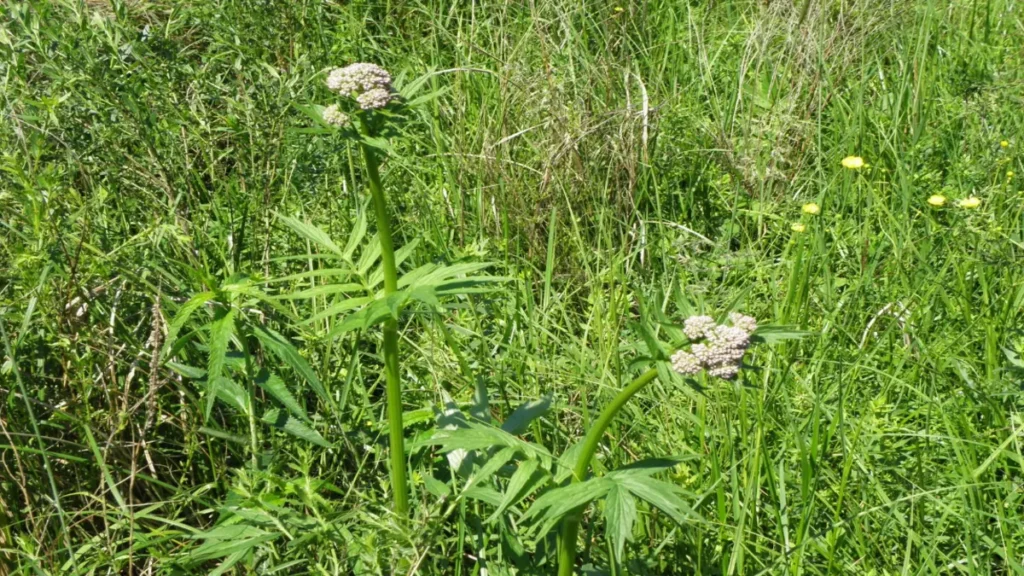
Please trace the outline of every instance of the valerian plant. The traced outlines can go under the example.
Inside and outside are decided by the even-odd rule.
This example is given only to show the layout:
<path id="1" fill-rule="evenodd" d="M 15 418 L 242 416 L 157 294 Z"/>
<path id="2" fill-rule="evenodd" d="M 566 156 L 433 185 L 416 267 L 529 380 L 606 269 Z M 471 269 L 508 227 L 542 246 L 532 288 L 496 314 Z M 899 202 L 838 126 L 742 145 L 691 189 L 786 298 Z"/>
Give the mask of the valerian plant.
<path id="1" fill-rule="evenodd" d="M 285 296 L 292 299 L 330 295 L 332 301 L 327 310 L 308 320 L 314 321 L 333 316 L 336 321 L 328 336 L 333 337 L 352 330 L 381 326 L 389 438 L 390 473 L 395 512 L 401 519 L 409 516 L 409 493 L 404 445 L 403 408 L 398 335 L 400 313 L 413 301 L 433 309 L 440 305 L 439 297 L 477 292 L 498 278 L 488 276 L 466 277 L 488 267 L 488 263 L 467 263 L 448 266 L 425 264 L 399 277 L 398 266 L 413 251 L 414 243 L 395 250 L 388 202 L 380 174 L 380 167 L 392 148 L 390 140 L 401 137 L 398 126 L 406 117 L 405 112 L 437 96 L 440 92 L 413 97 L 431 75 L 424 76 L 402 89 L 393 87 L 391 74 L 376 64 L 358 63 L 332 70 L 326 78 L 326 86 L 339 100 L 327 106 L 300 108 L 319 124 L 321 132 L 333 132 L 356 143 L 361 151 L 366 182 L 376 221 L 376 234 L 358 261 L 353 259 L 368 226 L 362 214 L 343 249 L 314 224 L 279 215 L 280 222 L 311 242 L 332 267 L 314 270 L 306 276 L 323 283 L 315 288 Z M 368 276 L 369 268 L 379 256 L 380 264 L 376 274 Z"/>
<path id="2" fill-rule="evenodd" d="M 574 573 L 578 532 L 587 506 L 603 499 L 607 535 L 615 559 L 620 561 L 626 541 L 631 538 L 640 500 L 646 502 L 680 525 L 698 518 L 688 501 L 696 498 L 678 486 L 654 477 L 657 473 L 680 463 L 681 458 L 656 458 L 635 462 L 601 476 L 590 476 L 590 467 L 606 431 L 629 400 L 654 381 L 701 386 L 695 378 L 733 380 L 745 366 L 742 360 L 750 344 L 802 337 L 802 333 L 782 327 L 758 327 L 754 318 L 733 312 L 724 323 L 707 316 L 691 316 L 681 325 L 674 324 L 657 311 L 634 327 L 647 354 L 631 360 L 635 376 L 606 404 L 581 441 L 556 457 L 542 445 L 520 438 L 532 421 L 544 415 L 550 407 L 551 397 L 524 403 L 502 424 L 493 421 L 486 406 L 475 406 L 467 416 L 453 402 L 438 416 L 438 428 L 413 444 L 419 449 L 433 446 L 446 455 L 455 477 L 462 481 L 446 488 L 454 497 L 474 499 L 494 507 L 487 522 L 504 522 L 517 506 L 525 509 L 511 525 L 527 525 L 526 536 L 542 542 L 558 528 L 557 559 L 559 576 L 570 576 Z M 486 394 L 478 394 L 476 402 L 486 401 Z"/>

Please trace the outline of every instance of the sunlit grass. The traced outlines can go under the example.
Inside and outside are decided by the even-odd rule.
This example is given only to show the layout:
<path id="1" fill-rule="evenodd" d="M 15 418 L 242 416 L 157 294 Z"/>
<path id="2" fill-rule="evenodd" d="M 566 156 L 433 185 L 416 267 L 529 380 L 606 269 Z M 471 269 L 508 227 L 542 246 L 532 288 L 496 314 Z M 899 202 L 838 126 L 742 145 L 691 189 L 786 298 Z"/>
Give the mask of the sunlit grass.
<path id="1" fill-rule="evenodd" d="M 550 397 L 550 409 L 515 436 L 557 456 L 580 442 L 623 387 L 648 368 L 644 321 L 660 340 L 688 315 L 741 309 L 765 325 L 791 325 L 813 336 L 752 348 L 737 382 L 697 377 L 688 385 L 656 378 L 625 404 L 603 434 L 590 470 L 600 476 L 646 457 L 673 457 L 677 463 L 654 476 L 684 494 L 694 516 L 682 524 L 640 501 L 630 534 L 609 534 L 603 504 L 588 508 L 577 539 L 577 568 L 615 574 L 1006 574 L 1024 571 L 1024 452 L 1021 421 L 1024 338 L 1024 194 L 1019 186 L 1023 23 L 1015 1 L 661 2 L 610 3 L 218 2 L 11 2 L 1 6 L 0 321 L 9 346 L 0 367 L 0 574 L 245 574 L 550 574 L 556 570 L 556 541 L 528 520 L 531 495 L 491 517 L 514 472 L 509 466 L 475 488 L 428 439 L 457 410 L 475 421 L 505 423 L 522 404 Z M 372 298 L 384 289 L 374 237 L 382 228 L 366 215 L 371 182 L 356 139 L 311 131 L 305 105 L 332 102 L 323 82 L 332 67 L 358 61 L 381 63 L 402 87 L 422 77 L 421 93 L 437 94 L 396 123 L 378 173 L 388 199 L 398 278 L 417 270 L 487 273 L 487 291 L 460 293 L 398 314 L 410 519 L 393 513 L 381 328 L 346 323 L 345 298 Z M 212 355 L 218 373 L 244 375 L 237 393 L 215 404 L 204 378 Z M 308 429 L 258 424 L 255 406 L 308 418 Z M 209 326 L 228 305 L 246 322 L 236 334 Z M 193 295 L 216 292 L 188 323 L 174 324 Z"/>

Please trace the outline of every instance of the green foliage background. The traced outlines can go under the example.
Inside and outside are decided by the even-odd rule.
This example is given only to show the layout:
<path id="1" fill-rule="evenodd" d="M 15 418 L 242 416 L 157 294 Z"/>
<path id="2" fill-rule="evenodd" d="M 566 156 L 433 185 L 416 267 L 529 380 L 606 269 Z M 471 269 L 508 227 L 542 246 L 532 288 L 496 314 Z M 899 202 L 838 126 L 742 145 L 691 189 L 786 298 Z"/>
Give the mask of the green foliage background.
<path id="1" fill-rule="evenodd" d="M 172 319 L 192 296 L 247 277 L 273 296 L 317 287 L 320 250 L 274 215 L 314 223 L 343 247 L 359 221 L 366 193 L 357 150 L 338 137 L 310 134 L 301 106 L 328 102 L 323 71 L 355 61 L 380 62 L 404 83 L 433 70 L 428 89 L 443 91 L 407 122 L 383 168 L 399 246 L 413 246 L 404 267 L 495 261 L 493 273 L 513 279 L 493 293 L 465 296 L 400 322 L 408 438 L 418 439 L 434 427 L 434 409 L 489 397 L 488 412 L 501 422 L 520 404 L 550 394 L 553 408 L 523 435 L 557 453 L 577 442 L 601 405 L 622 385 L 640 337 L 628 327 L 650 309 L 680 320 L 692 311 L 744 310 L 766 324 L 797 325 L 815 337 L 755 348 L 740 384 L 706 381 L 701 389 L 656 383 L 628 407 L 607 436 L 599 471 L 653 455 L 681 458 L 661 479 L 687 492 L 697 519 L 682 525 L 642 504 L 619 564 L 598 513 L 585 524 L 580 560 L 592 573 L 643 574 L 1003 574 L 1024 572 L 1024 265 L 1024 196 L 1013 172 L 1024 175 L 1024 7 L 1018 0 L 702 0 L 493 2 L 252 0 L 82 2 L 10 1 L 0 6 L 0 319 L 6 339 L 0 384 L 0 574 L 484 574 L 550 573 L 553 541 L 519 526 L 525 503 L 497 518 L 478 500 L 456 498 L 444 456 L 423 448 L 410 455 L 414 520 L 405 526 L 390 516 L 379 333 L 369 329 L 331 338 L 330 296 L 242 303 L 248 321 L 283 333 L 303 360 L 254 347 L 254 362 L 281 377 L 325 445 L 265 427 L 254 433 L 241 413 L 217 403 L 208 422 L 201 375 L 214 335 L 199 322 L 182 327 L 185 340 L 161 357 Z M 849 172 L 838 164 L 845 155 L 863 156 L 869 167 Z M 310 366 L 331 402 L 312 388 L 302 366 Z M 972 194 L 983 200 L 973 211 L 954 204 Z M 950 198 L 942 209 L 925 203 L 933 193 Z M 823 207 L 818 217 L 800 213 L 811 200 Z M 271 407 L 279 397 L 268 391 L 255 401 Z M 246 453 L 253 433 L 261 453 Z"/>

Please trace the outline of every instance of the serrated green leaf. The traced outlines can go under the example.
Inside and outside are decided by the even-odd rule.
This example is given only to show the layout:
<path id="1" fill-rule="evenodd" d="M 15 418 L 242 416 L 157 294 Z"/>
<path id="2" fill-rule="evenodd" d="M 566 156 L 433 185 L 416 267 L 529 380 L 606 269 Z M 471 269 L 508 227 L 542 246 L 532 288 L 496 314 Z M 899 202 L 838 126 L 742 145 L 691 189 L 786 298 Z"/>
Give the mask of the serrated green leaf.
<path id="1" fill-rule="evenodd" d="M 326 232 L 314 225 L 279 213 L 275 213 L 277 219 L 294 232 L 305 239 L 312 243 L 336 256 L 343 257 L 343 251 L 337 246 Z"/>
<path id="2" fill-rule="evenodd" d="M 492 506 L 496 506 L 500 504 L 501 500 L 501 494 L 496 490 L 490 486 L 479 485 L 462 493 L 464 497 L 482 501 Z"/>
<path id="3" fill-rule="evenodd" d="M 501 429 L 511 434 L 518 435 L 523 434 L 528 428 L 531 422 L 537 418 L 543 416 L 550 409 L 552 398 L 550 394 L 540 399 L 529 401 L 522 404 L 514 410 L 501 426 Z"/>
<path id="4" fill-rule="evenodd" d="M 538 458 L 547 463 L 551 460 L 551 455 L 544 447 L 524 441 L 500 429 L 487 425 L 474 422 L 465 422 L 461 428 L 436 431 L 434 435 L 422 441 L 422 445 L 438 445 L 443 453 L 457 450 L 471 451 L 499 446 L 505 446 L 513 448 L 529 458 Z"/>
<path id="5" fill-rule="evenodd" d="M 353 330 L 365 330 L 390 318 L 397 318 L 400 307 L 408 299 L 408 292 L 400 291 L 380 299 L 376 299 L 365 307 L 350 315 L 330 331 L 327 338 L 333 338 Z"/>
<path id="6" fill-rule="evenodd" d="M 286 412 L 278 409 L 272 409 L 264 414 L 261 419 L 264 423 L 304 440 L 323 447 L 328 448 L 333 447 L 319 433 L 308 426 L 298 419 L 293 417 Z"/>
<path id="7" fill-rule="evenodd" d="M 241 436 L 236 435 L 214 428 L 205 426 L 201 426 L 198 432 L 211 436 L 232 442 L 241 445 L 248 445 L 249 440 Z"/>
<path id="8" fill-rule="evenodd" d="M 491 479 L 496 472 L 504 466 L 515 456 L 517 452 L 514 448 L 506 447 L 487 459 L 471 476 L 464 489 L 463 492 Z"/>
<path id="9" fill-rule="evenodd" d="M 364 297 L 350 298 L 334 304 L 323 311 L 299 323 L 300 326 L 314 323 L 326 318 L 356 309 L 369 303 L 374 301 L 374 297 L 370 296 Z"/>
<path id="10" fill-rule="evenodd" d="M 418 239 L 414 239 L 413 241 L 395 251 L 395 267 L 399 266 L 411 255 L 418 243 Z M 372 289 L 382 283 L 384 274 L 383 270 L 383 266 L 378 266 L 370 276 L 367 281 L 367 286 Z"/>
<path id="11" fill-rule="evenodd" d="M 614 482 L 619 484 L 635 496 L 646 501 L 668 515 L 677 523 L 681 525 L 685 524 L 687 517 L 692 516 L 692 511 L 687 503 L 676 495 L 678 488 L 670 484 L 647 476 L 635 475 L 626 475 L 615 478 Z"/>
<path id="12" fill-rule="evenodd" d="M 451 486 L 448 484 L 437 479 L 429 475 L 424 478 L 424 484 L 428 492 L 438 498 L 445 498 L 451 494 Z"/>
<path id="13" fill-rule="evenodd" d="M 433 308 L 441 307 L 441 303 L 437 296 L 435 291 L 432 287 L 424 286 L 412 290 L 409 294 L 409 299 L 412 300 L 421 302 Z"/>
<path id="14" fill-rule="evenodd" d="M 417 268 L 415 275 L 411 273 L 399 279 L 399 287 L 433 285 L 450 280 L 490 267 L 491 263 L 472 262 L 474 263 L 462 263 L 446 266 L 430 265 L 430 268 L 424 267 Z"/>
<path id="15" fill-rule="evenodd" d="M 557 463 L 558 468 L 554 476 L 554 483 L 560 484 L 572 476 L 581 451 L 583 447 L 583 441 L 578 441 L 565 450 L 560 456 Z"/>
<path id="16" fill-rule="evenodd" d="M 190 562 L 203 562 L 232 555 L 240 552 L 244 554 L 259 544 L 275 540 L 280 534 L 268 532 L 257 527 L 246 525 L 231 525 L 227 526 L 220 526 L 206 532 L 194 535 L 193 538 L 206 540 L 203 544 L 192 550 L 187 557 Z"/>
<path id="17" fill-rule="evenodd" d="M 358 291 L 365 291 L 364 285 L 356 283 L 344 283 L 342 284 L 327 284 L 295 292 L 280 295 L 275 297 L 276 299 L 285 300 L 307 299 L 321 296 Z"/>
<path id="18" fill-rule="evenodd" d="M 323 385 L 307 361 L 300 355 L 298 351 L 285 337 L 270 329 L 260 326 L 255 326 L 253 332 L 263 346 L 288 365 L 305 380 L 319 397 L 329 406 L 334 406 L 333 400 L 328 394 Z"/>
<path id="19" fill-rule="evenodd" d="M 365 203 L 359 210 L 352 230 L 350 231 L 349 236 L 343 251 L 343 256 L 346 260 L 351 262 L 355 251 L 363 240 L 367 229 L 367 217 L 366 215 L 367 207 Z"/>
<path id="20" fill-rule="evenodd" d="M 616 559 L 621 561 L 625 542 L 632 539 L 632 530 L 637 515 L 636 502 L 632 495 L 620 484 L 614 484 L 609 491 L 605 503 L 604 513 L 607 525 L 607 532 L 612 542 Z"/>
<path id="21" fill-rule="evenodd" d="M 605 496 L 613 484 L 607 478 L 601 477 L 588 480 L 583 482 L 573 483 L 547 491 L 536 500 L 523 516 L 524 521 L 535 517 L 538 522 L 535 527 L 540 526 L 538 533 L 543 534 L 550 532 L 554 525 L 561 521 L 568 515 L 592 502 Z"/>
<path id="22" fill-rule="evenodd" d="M 473 398 L 469 410 L 470 415 L 479 422 L 486 424 L 490 424 L 492 419 L 490 414 L 489 393 L 485 379 L 481 377 L 477 377 L 475 382 Z"/>
<path id="23" fill-rule="evenodd" d="M 172 361 L 168 361 L 165 365 L 174 372 L 186 378 L 197 380 L 204 378 L 206 374 L 206 370 L 202 368 L 187 365 Z"/>
<path id="24" fill-rule="evenodd" d="M 510 279 L 505 277 L 485 276 L 475 276 L 473 277 L 447 281 L 437 284 L 434 291 L 439 295 L 448 296 L 468 294 L 478 294 L 492 292 L 498 289 L 496 283 L 508 281 Z"/>
<path id="25" fill-rule="evenodd" d="M 247 415 L 250 413 L 249 398 L 244 389 L 239 385 L 229 378 L 222 376 L 217 378 L 209 385 L 215 397 L 224 402 L 243 415 Z"/>
<path id="26" fill-rule="evenodd" d="M 255 381 L 258 386 L 267 392 L 272 396 L 294 415 L 303 420 L 308 422 L 309 418 L 305 411 L 299 404 L 291 393 L 282 379 L 276 375 L 265 370 L 261 370 Z"/>
<path id="27" fill-rule="evenodd" d="M 204 413 L 204 421 L 209 419 L 216 395 L 212 385 L 222 376 L 229 343 L 235 331 L 235 308 L 222 308 L 213 322 L 210 323 L 210 334 L 207 373 L 207 380 L 209 388 Z"/>
<path id="28" fill-rule="evenodd" d="M 364 249 L 356 266 L 357 273 L 361 276 L 366 276 L 371 268 L 379 258 L 381 253 L 381 247 L 378 237 L 374 234 L 369 243 L 367 249 Z"/>
<path id="29" fill-rule="evenodd" d="M 160 355 L 166 356 L 173 346 L 181 329 L 196 310 L 217 296 L 213 291 L 199 293 L 195 295 L 183 304 L 168 327 L 168 333 L 165 339 L 165 345 Z"/>
<path id="30" fill-rule="evenodd" d="M 355 270 L 350 268 L 319 268 L 315 269 L 280 277 L 270 278 L 262 281 L 263 284 L 271 284 L 289 282 L 311 278 L 333 278 L 339 276 L 350 276 L 355 274 Z"/>
<path id="31" fill-rule="evenodd" d="M 220 576 L 232 568 L 248 554 L 250 548 L 248 548 L 238 550 L 232 553 L 213 570 L 209 574 L 209 576 Z"/>
<path id="32" fill-rule="evenodd" d="M 488 518 L 487 522 L 492 522 L 498 518 L 509 508 L 528 496 L 534 490 L 539 487 L 548 476 L 543 470 L 538 471 L 540 460 L 528 459 L 520 463 L 510 480 L 497 510 Z"/>

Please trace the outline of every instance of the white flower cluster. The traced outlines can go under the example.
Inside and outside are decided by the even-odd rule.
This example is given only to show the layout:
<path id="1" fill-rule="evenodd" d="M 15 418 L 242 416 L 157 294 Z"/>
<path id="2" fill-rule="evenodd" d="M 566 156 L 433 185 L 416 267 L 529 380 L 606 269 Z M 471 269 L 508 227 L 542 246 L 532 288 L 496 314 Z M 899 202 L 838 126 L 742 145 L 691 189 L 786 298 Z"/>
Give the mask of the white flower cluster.
<path id="1" fill-rule="evenodd" d="M 684 332 L 690 340 L 704 339 L 704 342 L 694 344 L 690 351 L 679 350 L 672 357 L 673 370 L 685 375 L 695 375 L 705 368 L 709 375 L 730 380 L 738 374 L 742 359 L 750 343 L 750 336 L 758 327 L 754 318 L 737 313 L 733 313 L 728 316 L 733 326 L 717 325 L 713 319 L 707 316 L 693 316 L 684 321 Z"/>
<path id="2" fill-rule="evenodd" d="M 324 109 L 322 112 L 322 118 L 324 122 L 330 125 L 338 127 L 344 127 L 350 125 L 350 118 L 343 112 L 342 112 L 337 104 L 332 104 Z"/>
<path id="3" fill-rule="evenodd" d="M 750 334 L 757 330 L 757 323 L 755 318 L 735 312 L 729 313 L 729 319 L 732 325 L 745 331 Z"/>
<path id="4" fill-rule="evenodd" d="M 326 82 L 329 89 L 342 95 L 354 98 L 362 110 L 373 110 L 385 107 L 393 98 L 391 90 L 391 77 L 388 72 L 376 64 L 366 63 L 356 63 L 345 67 L 332 70 L 328 76 Z"/>
<path id="5" fill-rule="evenodd" d="M 389 90 L 382 88 L 375 88 L 357 95 L 356 100 L 362 110 L 372 110 L 384 108 L 392 100 L 392 95 Z"/>
<path id="6" fill-rule="evenodd" d="M 691 316 L 684 321 L 684 334 L 691 340 L 697 340 L 703 338 L 707 332 L 711 330 L 717 325 L 714 319 L 709 316 Z"/>

